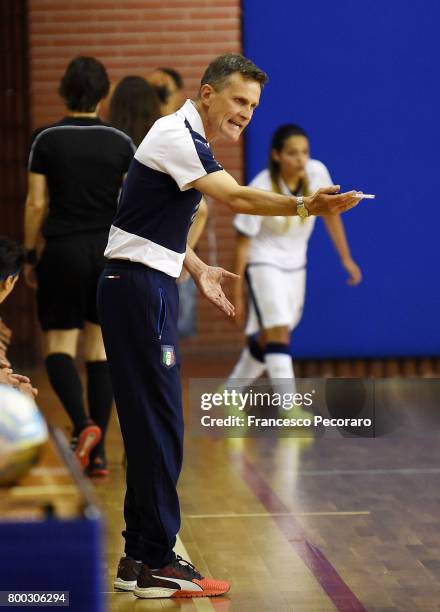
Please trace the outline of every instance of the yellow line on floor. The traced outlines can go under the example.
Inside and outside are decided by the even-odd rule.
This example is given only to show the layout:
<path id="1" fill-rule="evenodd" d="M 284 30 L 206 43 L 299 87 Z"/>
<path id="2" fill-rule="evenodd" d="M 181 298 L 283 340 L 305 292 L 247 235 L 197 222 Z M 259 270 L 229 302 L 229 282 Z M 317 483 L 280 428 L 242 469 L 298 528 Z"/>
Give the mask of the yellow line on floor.
<path id="1" fill-rule="evenodd" d="M 32 467 L 32 476 L 41 475 L 58 475 L 69 474 L 68 468 L 65 466 L 41 466 L 37 467 Z"/>
<path id="2" fill-rule="evenodd" d="M 323 511 L 321 512 L 299 512 L 277 513 L 235 513 L 213 514 L 205 514 L 183 515 L 183 518 L 188 519 L 226 518 L 267 518 L 283 516 L 308 517 L 317 516 L 315 517 L 340 516 L 361 516 L 370 515 L 370 511 Z"/>
<path id="3" fill-rule="evenodd" d="M 33 495 L 55 495 L 53 494 L 62 495 L 69 494 L 78 495 L 78 487 L 73 484 L 51 484 L 49 485 L 42 485 L 13 487 L 10 491 L 10 494 L 15 497 L 23 497 Z"/>

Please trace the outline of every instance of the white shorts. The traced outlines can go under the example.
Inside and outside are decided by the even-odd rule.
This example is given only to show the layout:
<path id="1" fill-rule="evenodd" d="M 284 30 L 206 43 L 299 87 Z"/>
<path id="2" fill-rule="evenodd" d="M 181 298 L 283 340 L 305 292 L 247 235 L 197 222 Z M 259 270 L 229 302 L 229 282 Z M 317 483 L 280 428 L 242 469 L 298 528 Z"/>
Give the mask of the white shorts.
<path id="1" fill-rule="evenodd" d="M 291 330 L 297 326 L 302 316 L 305 295 L 306 277 L 306 268 L 295 270 L 284 270 L 269 264 L 249 264 L 246 270 L 246 278 L 248 286 L 248 316 L 245 333 L 250 335 L 262 329 L 266 329 L 278 326 L 286 326 Z"/>

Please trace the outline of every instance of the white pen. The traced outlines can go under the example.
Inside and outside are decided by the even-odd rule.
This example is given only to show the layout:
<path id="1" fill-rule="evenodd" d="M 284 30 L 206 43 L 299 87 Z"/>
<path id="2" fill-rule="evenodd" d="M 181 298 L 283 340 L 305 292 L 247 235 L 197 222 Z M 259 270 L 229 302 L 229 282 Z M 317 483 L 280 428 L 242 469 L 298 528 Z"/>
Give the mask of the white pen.
<path id="1" fill-rule="evenodd" d="M 356 192 L 354 195 L 354 197 L 356 197 L 364 199 L 375 199 L 376 196 L 373 194 L 368 194 Z"/>

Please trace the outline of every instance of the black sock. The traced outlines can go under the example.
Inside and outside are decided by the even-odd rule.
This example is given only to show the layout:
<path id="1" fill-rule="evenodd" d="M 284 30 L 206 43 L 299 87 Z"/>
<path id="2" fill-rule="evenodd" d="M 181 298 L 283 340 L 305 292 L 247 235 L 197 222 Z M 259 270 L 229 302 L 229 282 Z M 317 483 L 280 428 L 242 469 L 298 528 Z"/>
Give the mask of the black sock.
<path id="1" fill-rule="evenodd" d="M 102 436 L 100 441 L 93 451 L 92 455 L 104 455 L 104 440 L 111 412 L 113 397 L 113 392 L 108 364 L 107 361 L 95 361 L 86 363 L 87 375 L 87 387 L 90 418 L 101 428 Z"/>
<path id="2" fill-rule="evenodd" d="M 53 353 L 48 356 L 45 361 L 48 375 L 51 385 L 61 401 L 73 424 L 74 428 L 74 435 L 77 435 L 79 431 L 85 427 L 87 423 L 87 417 L 84 405 L 82 384 L 73 359 L 70 355 L 62 353 Z"/>
<path id="3" fill-rule="evenodd" d="M 254 334 L 247 337 L 247 342 L 250 354 L 258 361 L 264 364 L 264 351 L 260 345 L 258 341 L 258 334 Z"/>

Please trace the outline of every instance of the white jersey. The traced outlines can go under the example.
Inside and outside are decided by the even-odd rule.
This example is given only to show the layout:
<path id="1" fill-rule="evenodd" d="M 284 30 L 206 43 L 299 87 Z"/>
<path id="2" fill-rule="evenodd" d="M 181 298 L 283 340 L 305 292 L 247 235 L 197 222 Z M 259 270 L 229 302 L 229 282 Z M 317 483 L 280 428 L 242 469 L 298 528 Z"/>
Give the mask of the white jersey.
<path id="1" fill-rule="evenodd" d="M 234 217 L 234 227 L 240 232 L 252 238 L 247 263 L 252 264 L 269 264 L 287 270 L 302 269 L 306 264 L 307 258 L 307 246 L 317 217 L 312 216 L 304 220 L 297 216 L 277 216 L 271 217 L 239 214 Z M 333 185 L 332 180 L 326 166 L 318 160 L 310 159 L 305 167 L 311 193 L 322 187 Z M 251 187 L 272 191 L 272 184 L 269 170 L 267 169 L 259 173 L 250 184 Z M 287 195 L 292 195 L 284 181 L 280 179 L 279 185 L 281 192 Z"/>
<path id="2" fill-rule="evenodd" d="M 132 161 L 123 187 L 117 212 L 110 229 L 108 244 L 104 254 L 108 259 L 120 259 L 138 262 L 174 277 L 179 277 L 185 256 L 188 232 L 201 200 L 201 193 L 190 186 L 193 181 L 213 172 L 222 171 L 223 167 L 216 161 L 206 138 L 201 116 L 191 101 L 187 101 L 175 114 L 163 117 L 156 121 L 138 148 Z"/>

